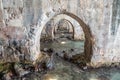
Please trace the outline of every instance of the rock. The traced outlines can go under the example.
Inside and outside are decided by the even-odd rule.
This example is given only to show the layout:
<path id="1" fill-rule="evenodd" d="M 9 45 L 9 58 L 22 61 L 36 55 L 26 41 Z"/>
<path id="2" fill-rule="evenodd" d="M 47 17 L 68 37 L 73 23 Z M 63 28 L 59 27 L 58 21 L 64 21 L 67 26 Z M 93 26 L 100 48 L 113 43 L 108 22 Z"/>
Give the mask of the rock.
<path id="1" fill-rule="evenodd" d="M 84 70 L 88 69 L 87 68 L 87 66 L 83 67 Z"/>
<path id="2" fill-rule="evenodd" d="M 48 49 L 49 48 L 45 48 L 42 50 L 46 52 Z"/>
<path id="3" fill-rule="evenodd" d="M 31 64 L 26 64 L 24 67 L 24 69 L 30 71 L 30 72 L 34 72 L 35 71 L 35 67 Z"/>
<path id="4" fill-rule="evenodd" d="M 51 48 L 46 51 L 49 53 L 53 53 L 53 49 Z"/>
<path id="5" fill-rule="evenodd" d="M 54 62 L 53 58 L 54 60 L 53 54 L 49 56 L 51 57 L 49 58 L 46 65 L 48 70 L 50 70 L 54 69 Z"/>
<path id="6" fill-rule="evenodd" d="M 20 72 L 19 75 L 21 77 L 22 77 L 30 73 L 30 71 L 24 71 L 24 70 Z"/>
<path id="7" fill-rule="evenodd" d="M 62 51 L 62 53 L 65 53 L 65 51 Z"/>
<path id="8" fill-rule="evenodd" d="M 74 49 L 71 49 L 71 51 L 74 51 Z"/>
<path id="9" fill-rule="evenodd" d="M 63 59 L 64 58 L 65 60 L 69 60 L 69 57 L 67 53 L 64 53 Z"/>
<path id="10" fill-rule="evenodd" d="M 12 78 L 13 74 L 10 72 L 8 72 L 8 73 L 4 75 L 4 80 L 12 80 Z"/>
<path id="11" fill-rule="evenodd" d="M 54 53 L 58 56 L 60 55 L 58 53 Z"/>
<path id="12" fill-rule="evenodd" d="M 17 63 L 19 64 L 15 64 L 15 70 L 17 74 L 21 77 L 31 72 L 29 71 L 25 71 L 27 70 L 23 69 L 23 64 Z"/>
<path id="13" fill-rule="evenodd" d="M 0 45 L 5 45 L 5 40 L 1 39 L 0 40 Z"/>
<path id="14" fill-rule="evenodd" d="M 19 60 L 20 62 L 24 62 L 25 60 L 25 55 L 24 54 L 20 54 L 19 56 Z"/>

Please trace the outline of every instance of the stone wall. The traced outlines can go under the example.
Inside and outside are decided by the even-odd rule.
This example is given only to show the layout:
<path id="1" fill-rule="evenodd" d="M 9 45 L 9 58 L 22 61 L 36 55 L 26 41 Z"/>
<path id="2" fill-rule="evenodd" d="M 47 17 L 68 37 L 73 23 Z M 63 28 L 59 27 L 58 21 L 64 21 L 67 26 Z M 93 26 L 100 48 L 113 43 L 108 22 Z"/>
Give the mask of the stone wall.
<path id="1" fill-rule="evenodd" d="M 3 19 L 3 4 L 1 0 L 0 1 L 0 16 L 1 14 L 0 19 L 0 27 L 4 27 L 5 25 L 5 23 Z"/>
<path id="2" fill-rule="evenodd" d="M 30 43 L 28 44 L 30 45 L 26 46 L 30 53 L 30 58 L 33 62 L 37 57 L 39 54 L 40 56 L 40 38 L 41 32 L 46 23 L 53 17 L 57 14 L 62 11 L 67 11 L 75 15 L 76 15 L 86 23 L 89 27 L 93 37 L 91 40 L 93 41 L 93 53 L 91 61 L 92 64 L 95 65 L 102 63 L 111 62 L 120 62 L 119 58 L 120 56 L 119 54 L 120 50 L 119 51 L 120 45 L 115 43 L 119 43 L 119 25 L 117 25 L 116 35 L 113 37 L 110 36 L 111 29 L 110 29 L 113 23 L 112 22 L 112 17 L 110 17 L 115 15 L 113 14 L 112 13 L 114 8 L 111 6 L 115 5 L 113 3 L 113 1 L 117 1 L 120 2 L 119 0 L 0 0 L 2 5 L 0 5 L 0 12 L 2 11 L 3 18 L 3 22 L 4 20 L 7 28 L 8 27 L 15 26 L 16 29 L 18 27 L 25 28 L 25 35 L 23 35 L 28 37 L 26 39 L 22 39 L 23 41 L 25 40 Z M 111 46 L 114 44 L 116 46 Z M 120 4 L 116 4 L 116 5 L 120 5 Z M 16 33 L 17 32 L 13 33 L 16 34 Z M 17 39 L 17 38 L 18 37 L 14 38 Z M 1 21 L 2 17 L 0 20 Z M 115 50 L 110 50 L 113 49 Z M 2 8 L 3 6 L 3 10 Z"/>

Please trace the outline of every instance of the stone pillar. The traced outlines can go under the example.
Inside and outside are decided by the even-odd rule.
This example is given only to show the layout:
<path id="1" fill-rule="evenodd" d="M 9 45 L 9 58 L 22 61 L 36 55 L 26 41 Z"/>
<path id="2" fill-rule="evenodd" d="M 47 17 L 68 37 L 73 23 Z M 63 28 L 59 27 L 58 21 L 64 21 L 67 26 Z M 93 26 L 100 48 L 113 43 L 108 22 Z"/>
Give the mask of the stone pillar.
<path id="1" fill-rule="evenodd" d="M 6 26 L 4 25 L 3 14 L 3 9 L 2 0 L 0 0 L 0 27 Z"/>

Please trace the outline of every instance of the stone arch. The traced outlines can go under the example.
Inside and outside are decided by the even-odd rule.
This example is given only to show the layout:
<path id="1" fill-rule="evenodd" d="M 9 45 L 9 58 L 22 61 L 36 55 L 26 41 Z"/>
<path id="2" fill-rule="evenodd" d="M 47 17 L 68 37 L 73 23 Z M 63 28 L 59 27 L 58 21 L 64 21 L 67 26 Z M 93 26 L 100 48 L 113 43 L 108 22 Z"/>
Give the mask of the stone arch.
<path id="1" fill-rule="evenodd" d="M 62 19 L 58 21 L 55 25 L 57 25 L 57 27 L 62 24 L 62 26 L 66 27 L 67 29 L 70 29 L 72 25 L 70 24 L 71 23 L 69 20 L 66 19 Z M 69 22 L 70 22 L 70 23 Z M 73 31 L 73 30 L 72 30 Z"/>
<path id="2" fill-rule="evenodd" d="M 78 23 L 78 21 L 75 20 L 75 19 L 65 14 L 60 14 L 60 15 L 58 15 L 51 19 L 55 21 L 54 23 L 57 23 L 59 20 L 61 20 L 61 19 L 66 19 L 67 21 L 73 25 L 74 32 L 76 34 L 77 31 L 76 31 L 76 29 L 78 27 L 81 28 L 82 33 L 83 31 L 82 27 L 79 27 L 79 26 L 82 26 Z M 74 35 L 74 40 L 75 38 L 78 38 Z M 54 37 L 53 32 L 52 35 Z M 76 26 L 78 26 L 76 27 Z M 77 24 L 77 25 L 76 24 Z M 77 35 L 78 36 L 78 35 Z M 79 39 L 80 39 L 80 38 Z"/>
<path id="3" fill-rule="evenodd" d="M 90 63 L 93 54 L 93 50 L 92 49 L 93 45 L 92 38 L 92 34 L 90 28 L 86 23 L 85 25 L 85 22 L 79 18 L 79 17 L 72 13 L 66 11 L 62 11 L 57 13 L 52 13 L 55 14 L 48 17 L 47 17 L 45 14 L 43 18 L 44 18 L 41 23 L 38 23 L 37 27 L 38 27 L 36 32 L 33 34 L 35 35 L 33 40 L 34 42 L 30 49 L 31 53 L 30 51 L 31 55 L 32 61 L 35 61 L 41 53 L 40 52 L 40 38 L 42 30 L 45 24 L 50 20 L 59 15 L 62 15 L 63 14 L 68 16 L 76 20 L 81 26 L 81 28 L 82 28 L 85 35 L 85 39 L 84 52 L 84 57 L 88 63 L 89 61 Z"/>
<path id="4" fill-rule="evenodd" d="M 92 34 L 89 26 L 82 20 L 77 16 L 69 12 L 64 11 L 60 13 L 63 14 L 64 14 L 69 16 L 76 20 L 81 26 L 81 28 L 82 28 L 85 35 L 85 39 L 84 52 L 85 56 L 84 54 L 84 58 L 86 58 L 86 61 L 89 62 L 90 62 L 93 54 L 92 48 L 93 46 L 92 42 L 93 44 L 92 39 Z"/>
<path id="5" fill-rule="evenodd" d="M 65 20 L 67 23 L 71 25 L 73 32 L 72 36 L 73 36 L 74 39 L 74 31 L 75 33 L 74 25 L 68 20 L 63 18 L 64 19 L 60 19 L 58 22 L 61 20 Z M 54 31 L 56 26 L 55 26 L 54 26 L 52 30 L 53 37 L 54 39 Z M 57 24 L 57 23 L 56 21 L 55 25 Z"/>

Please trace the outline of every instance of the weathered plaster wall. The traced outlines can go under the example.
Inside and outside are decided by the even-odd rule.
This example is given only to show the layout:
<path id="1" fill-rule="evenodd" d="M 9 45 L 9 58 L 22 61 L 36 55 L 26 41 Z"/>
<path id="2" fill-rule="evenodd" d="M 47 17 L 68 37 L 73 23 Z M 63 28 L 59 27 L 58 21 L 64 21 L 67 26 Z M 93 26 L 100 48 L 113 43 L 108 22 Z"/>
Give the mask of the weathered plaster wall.
<path id="1" fill-rule="evenodd" d="M 112 23 L 112 17 L 110 17 L 115 15 L 112 15 L 113 7 L 113 1 L 117 1 L 117 0 L 1 0 L 3 1 L 0 0 L 2 5 L 0 8 L 0 13 L 2 10 L 3 14 L 3 16 L 5 23 L 8 28 L 11 26 L 20 27 L 24 27 L 26 32 L 25 36 L 27 36 L 27 38 L 22 40 L 26 40 L 29 43 L 27 47 L 30 53 L 29 53 L 31 56 L 31 60 L 33 60 L 34 61 L 40 53 L 40 47 L 39 43 L 40 37 L 41 32 L 45 24 L 56 14 L 61 11 L 65 10 L 78 16 L 89 26 L 92 33 L 93 39 L 93 55 L 90 63 L 97 64 L 109 62 L 120 62 L 120 57 L 119 52 L 120 52 L 119 48 L 120 45 L 115 43 L 119 43 L 119 28 L 120 26 L 118 26 L 116 33 L 117 34 L 113 37 L 110 37 L 111 27 Z M 3 6 L 3 10 L 1 9 Z M 111 45 L 115 44 L 114 45 L 114 46 Z M 112 39 L 113 41 L 110 40 Z M 115 50 L 110 50 L 113 49 Z M 120 2 L 119 0 L 118 1 L 119 2 Z M 1 22 L 1 18 L 0 20 Z"/>
<path id="2" fill-rule="evenodd" d="M 120 33 L 120 0 L 114 0 L 113 3 L 114 4 L 110 7 L 112 7 L 111 10 L 112 8 L 111 13 L 113 15 L 110 16 L 111 20 L 110 18 L 111 21 L 109 29 L 109 32 L 108 41 L 109 39 L 107 47 L 107 52 L 106 53 L 108 54 L 105 54 L 105 57 L 109 57 L 111 59 L 108 59 L 109 61 L 114 62 L 115 61 L 116 62 L 120 60 L 119 56 L 120 58 L 120 53 L 119 55 L 120 51 L 119 48 L 120 50 L 120 43 L 119 45 L 120 36 L 119 38 L 120 34 L 119 31 Z"/>
<path id="3" fill-rule="evenodd" d="M 3 14 L 5 15 L 3 15 L 6 25 L 7 26 L 11 26 L 22 27 L 23 23 L 23 11 L 22 13 L 23 9 L 23 1 L 21 0 L 15 1 L 17 0 L 2 0 L 3 8 Z"/>
<path id="4" fill-rule="evenodd" d="M 5 23 L 3 19 L 3 5 L 1 0 L 0 1 L 0 27 L 6 26 L 5 25 Z"/>

